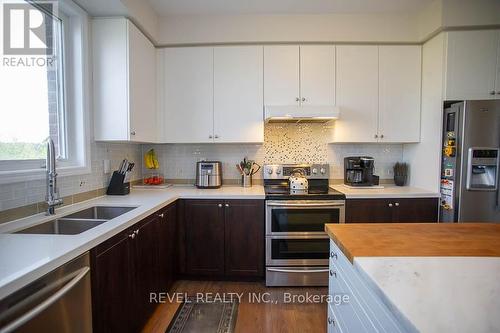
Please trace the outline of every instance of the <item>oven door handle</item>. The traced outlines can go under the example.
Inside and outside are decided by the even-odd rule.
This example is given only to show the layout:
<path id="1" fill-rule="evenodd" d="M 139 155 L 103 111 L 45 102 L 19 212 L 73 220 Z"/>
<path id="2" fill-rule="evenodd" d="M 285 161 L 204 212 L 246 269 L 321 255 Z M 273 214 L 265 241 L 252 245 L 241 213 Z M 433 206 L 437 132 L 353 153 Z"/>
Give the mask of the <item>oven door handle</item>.
<path id="1" fill-rule="evenodd" d="M 270 207 L 331 207 L 333 208 L 342 207 L 346 205 L 343 203 L 269 203 L 269 201 L 266 205 Z"/>
<path id="2" fill-rule="evenodd" d="M 268 268 L 267 269 L 268 271 L 286 273 L 324 273 L 329 271 L 329 269 L 321 269 L 303 270 L 286 269 Z"/>

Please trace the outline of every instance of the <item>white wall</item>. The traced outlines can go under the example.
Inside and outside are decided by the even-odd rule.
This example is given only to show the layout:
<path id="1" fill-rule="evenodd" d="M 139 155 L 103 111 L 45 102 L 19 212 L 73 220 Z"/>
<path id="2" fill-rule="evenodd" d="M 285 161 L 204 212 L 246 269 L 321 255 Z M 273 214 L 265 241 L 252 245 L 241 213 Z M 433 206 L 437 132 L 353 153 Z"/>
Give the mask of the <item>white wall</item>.
<path id="1" fill-rule="evenodd" d="M 442 25 L 446 27 L 457 26 L 466 26 L 483 25 L 500 24 L 500 0 L 443 0 L 442 20 L 443 19 Z"/>
<path id="2" fill-rule="evenodd" d="M 114 16 L 124 16 L 130 18 L 142 31 L 144 33 L 155 42 L 158 40 L 158 34 L 159 18 L 157 14 L 147 1 L 141 0 L 72 0 L 76 3 L 93 17 Z"/>
<path id="3" fill-rule="evenodd" d="M 307 41 L 311 42 L 332 41 L 383 41 L 387 42 L 414 41 L 418 39 L 417 18 L 415 14 L 379 14 L 340 14 L 318 15 L 251 15 L 199 16 L 173 16 L 160 18 L 159 31 L 159 44 L 233 42 L 282 42 Z"/>
<path id="4" fill-rule="evenodd" d="M 421 141 L 419 144 L 405 144 L 403 155 L 405 160 L 410 163 L 410 185 L 426 189 L 432 191 L 439 191 L 441 151 L 442 111 L 444 60 L 445 34 L 441 33 L 424 44 L 422 50 L 422 86 Z"/>

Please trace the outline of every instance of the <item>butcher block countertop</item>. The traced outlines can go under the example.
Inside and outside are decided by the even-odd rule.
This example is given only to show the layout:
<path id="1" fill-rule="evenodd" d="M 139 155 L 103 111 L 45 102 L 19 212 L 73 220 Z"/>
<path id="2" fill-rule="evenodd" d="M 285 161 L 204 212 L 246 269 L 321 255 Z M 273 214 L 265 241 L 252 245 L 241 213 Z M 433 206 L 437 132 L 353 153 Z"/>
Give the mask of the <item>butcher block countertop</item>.
<path id="1" fill-rule="evenodd" d="M 368 223 L 370 224 L 327 224 L 325 228 L 328 234 L 351 262 L 358 257 L 445 257 L 450 256 L 473 257 L 500 257 L 500 224 L 486 223 L 450 223 L 442 224 L 438 223 L 386 224 Z"/>

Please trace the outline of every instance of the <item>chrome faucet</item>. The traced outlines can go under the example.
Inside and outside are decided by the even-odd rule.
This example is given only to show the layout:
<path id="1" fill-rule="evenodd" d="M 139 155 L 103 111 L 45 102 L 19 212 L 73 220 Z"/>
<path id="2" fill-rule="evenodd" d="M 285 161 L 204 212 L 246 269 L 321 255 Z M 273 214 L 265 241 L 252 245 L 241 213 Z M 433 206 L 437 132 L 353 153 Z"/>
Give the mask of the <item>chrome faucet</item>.
<path id="1" fill-rule="evenodd" d="M 46 202 L 48 206 L 47 211 L 47 215 L 54 215 L 56 206 L 62 205 L 63 201 L 59 196 L 57 188 L 56 158 L 55 153 L 55 149 L 53 140 L 50 137 L 47 142 L 47 147 L 46 170 L 46 183 L 47 187 L 46 198 Z"/>

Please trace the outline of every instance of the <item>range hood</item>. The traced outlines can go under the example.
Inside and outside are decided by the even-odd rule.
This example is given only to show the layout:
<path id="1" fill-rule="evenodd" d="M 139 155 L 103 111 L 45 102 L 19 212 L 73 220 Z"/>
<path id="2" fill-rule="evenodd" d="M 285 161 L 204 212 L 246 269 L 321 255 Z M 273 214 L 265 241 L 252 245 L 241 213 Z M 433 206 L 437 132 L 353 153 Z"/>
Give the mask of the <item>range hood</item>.
<path id="1" fill-rule="evenodd" d="M 338 108 L 334 106 L 265 106 L 265 119 L 266 123 L 325 123 L 339 118 L 340 112 Z"/>

